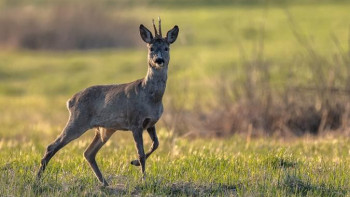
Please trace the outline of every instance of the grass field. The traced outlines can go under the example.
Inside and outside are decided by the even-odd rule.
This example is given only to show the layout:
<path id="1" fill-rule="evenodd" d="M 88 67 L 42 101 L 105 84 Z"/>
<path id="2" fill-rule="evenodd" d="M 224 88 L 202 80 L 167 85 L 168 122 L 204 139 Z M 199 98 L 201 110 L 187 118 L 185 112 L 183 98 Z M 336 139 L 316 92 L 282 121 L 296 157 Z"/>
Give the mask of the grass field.
<path id="1" fill-rule="evenodd" d="M 0 140 L 0 164 L 1 168 L 0 191 L 3 196 L 25 196 L 38 195 L 49 196 L 86 195 L 90 196 L 121 195 L 183 195 L 201 196 L 205 195 L 240 196 L 345 196 L 350 194 L 350 180 L 348 176 L 350 169 L 349 139 L 326 137 L 320 139 L 306 138 L 293 141 L 282 141 L 267 139 L 255 139 L 251 140 L 236 136 L 226 140 L 214 139 L 204 139 L 190 140 L 176 137 L 171 133 L 161 130 L 159 133 L 161 146 L 147 161 L 147 180 L 142 183 L 140 169 L 129 164 L 136 156 L 136 151 L 130 133 L 117 132 L 100 152 L 97 157 L 97 161 L 112 186 L 106 188 L 102 188 L 90 169 L 82 154 L 92 138 L 92 131 L 81 139 L 72 143 L 53 158 L 41 182 L 36 184 L 34 177 L 41 155 L 48 140 L 24 138 L 20 140 Z M 150 146 L 150 138 L 146 137 L 146 146 Z"/>
<path id="2" fill-rule="evenodd" d="M 93 132 L 89 131 L 81 138 L 71 143 L 54 157 L 49 165 L 42 181 L 36 183 L 34 177 L 46 147 L 61 131 L 68 117 L 65 102 L 76 92 L 91 85 L 100 84 L 122 83 L 144 77 L 146 70 L 146 47 L 137 48 L 81 51 L 30 51 L 11 49 L 0 49 L 0 196 L 56 196 L 161 195 L 200 196 L 207 195 L 218 196 L 350 196 L 350 141 L 348 137 L 328 135 L 288 139 L 257 138 L 243 137 L 239 135 L 226 139 L 190 139 L 182 136 L 183 131 L 170 131 L 162 127 L 158 128 L 160 147 L 147 161 L 147 180 L 142 183 L 140 170 L 128 163 L 137 157 L 131 133 L 117 132 L 96 157 L 103 173 L 112 186 L 105 188 L 101 187 L 82 155 L 85 149 L 93 137 Z M 205 5 L 186 8 L 180 7 L 146 7 L 138 6 L 126 9 L 109 10 L 118 17 L 139 21 L 150 27 L 151 18 L 162 16 L 164 29 L 169 29 L 176 23 L 180 28 L 179 40 L 172 46 L 167 89 L 164 97 L 165 111 L 168 105 L 174 105 L 180 108 L 193 109 L 199 103 L 213 107 L 220 105 L 216 85 L 225 78 L 236 82 L 238 86 L 243 86 L 244 59 L 254 58 L 261 35 L 264 34 L 264 58 L 270 66 L 272 88 L 281 89 L 290 81 L 296 84 L 308 84 L 314 76 L 314 72 L 305 66 L 306 56 L 304 49 L 293 34 L 293 29 L 307 36 L 316 50 L 328 60 L 333 60 L 333 55 L 339 51 L 332 40 L 332 35 L 338 39 L 342 48 L 348 49 L 350 11 L 350 4 L 345 2 L 333 3 L 292 5 L 287 7 L 280 5 L 219 5 L 215 6 Z M 145 134 L 146 148 L 150 147 L 150 139 Z M 138 26 L 135 26 L 135 34 L 138 34 Z M 297 26 L 291 26 L 292 19 Z"/>

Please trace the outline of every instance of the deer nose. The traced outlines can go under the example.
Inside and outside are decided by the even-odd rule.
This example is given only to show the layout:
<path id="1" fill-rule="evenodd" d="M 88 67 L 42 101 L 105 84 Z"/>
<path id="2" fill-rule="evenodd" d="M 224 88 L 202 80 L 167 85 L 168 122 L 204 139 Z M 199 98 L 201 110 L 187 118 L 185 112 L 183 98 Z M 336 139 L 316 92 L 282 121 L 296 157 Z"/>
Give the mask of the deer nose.
<path id="1" fill-rule="evenodd" d="M 158 58 L 154 61 L 158 64 L 160 64 L 164 63 L 164 60 L 162 58 Z"/>

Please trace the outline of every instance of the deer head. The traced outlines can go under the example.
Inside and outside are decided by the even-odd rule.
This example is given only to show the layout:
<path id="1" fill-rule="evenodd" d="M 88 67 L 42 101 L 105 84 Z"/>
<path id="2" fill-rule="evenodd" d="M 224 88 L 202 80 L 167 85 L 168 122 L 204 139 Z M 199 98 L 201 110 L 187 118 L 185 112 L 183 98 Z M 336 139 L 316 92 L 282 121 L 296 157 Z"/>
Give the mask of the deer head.
<path id="1" fill-rule="evenodd" d="M 143 41 L 147 43 L 148 51 L 148 62 L 149 66 L 158 70 L 160 69 L 167 68 L 169 63 L 170 57 L 169 53 L 170 49 L 170 47 L 169 49 L 170 44 L 174 43 L 177 38 L 179 30 L 178 26 L 176 25 L 170 30 L 167 32 L 166 37 L 162 37 L 161 25 L 161 21 L 158 17 L 159 23 L 159 29 L 158 27 L 159 32 L 157 32 L 157 30 L 153 20 L 152 20 L 155 33 L 154 37 L 151 32 L 143 25 L 141 24 L 139 30 L 140 28 L 140 34 Z"/>

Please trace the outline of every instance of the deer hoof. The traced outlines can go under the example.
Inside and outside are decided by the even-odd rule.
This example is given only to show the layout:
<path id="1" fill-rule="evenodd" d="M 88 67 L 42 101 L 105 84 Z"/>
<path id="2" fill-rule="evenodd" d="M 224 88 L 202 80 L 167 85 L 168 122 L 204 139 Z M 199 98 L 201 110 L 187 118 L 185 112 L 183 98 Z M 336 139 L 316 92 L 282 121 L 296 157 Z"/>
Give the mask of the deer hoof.
<path id="1" fill-rule="evenodd" d="M 146 174 L 143 174 L 142 179 L 142 181 L 146 181 Z"/>
<path id="2" fill-rule="evenodd" d="M 104 180 L 102 187 L 108 187 L 110 185 L 105 181 Z"/>
<path id="3" fill-rule="evenodd" d="M 132 162 L 131 160 L 131 164 L 135 166 L 140 166 L 140 164 L 139 160 L 133 160 Z"/>

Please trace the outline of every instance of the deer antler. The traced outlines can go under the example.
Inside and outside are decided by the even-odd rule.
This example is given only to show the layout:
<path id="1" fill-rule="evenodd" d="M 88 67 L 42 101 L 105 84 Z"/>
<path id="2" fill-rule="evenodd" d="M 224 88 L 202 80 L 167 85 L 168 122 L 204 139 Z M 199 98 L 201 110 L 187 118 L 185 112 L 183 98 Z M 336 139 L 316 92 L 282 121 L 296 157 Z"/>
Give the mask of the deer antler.
<path id="1" fill-rule="evenodd" d="M 155 37 L 159 36 L 158 35 L 156 27 L 154 21 L 154 19 L 152 19 L 152 22 L 155 33 Z"/>
<path id="2" fill-rule="evenodd" d="M 159 16 L 158 15 L 159 26 L 159 30 L 158 28 L 159 32 L 160 37 L 162 37 L 161 24 L 161 20 Z"/>
<path id="3" fill-rule="evenodd" d="M 162 38 L 161 24 L 161 20 L 159 16 L 158 18 L 159 26 L 158 31 L 159 31 L 158 33 L 155 25 L 154 20 L 153 18 L 152 21 L 152 22 L 155 33 L 155 37 L 159 37 Z"/>

